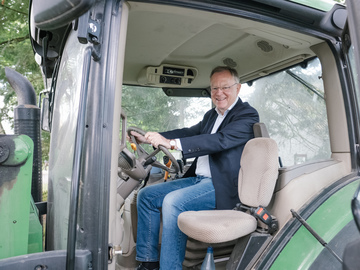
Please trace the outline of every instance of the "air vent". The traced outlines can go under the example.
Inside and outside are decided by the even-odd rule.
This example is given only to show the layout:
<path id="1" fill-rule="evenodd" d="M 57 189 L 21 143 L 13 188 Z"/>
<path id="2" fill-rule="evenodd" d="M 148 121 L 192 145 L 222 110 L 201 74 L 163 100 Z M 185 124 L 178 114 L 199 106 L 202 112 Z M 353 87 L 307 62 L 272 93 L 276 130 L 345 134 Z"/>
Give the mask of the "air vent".
<path id="1" fill-rule="evenodd" d="M 257 42 L 257 46 L 264 52 L 268 53 L 272 51 L 273 51 L 273 47 L 266 41 L 262 40 Z"/>

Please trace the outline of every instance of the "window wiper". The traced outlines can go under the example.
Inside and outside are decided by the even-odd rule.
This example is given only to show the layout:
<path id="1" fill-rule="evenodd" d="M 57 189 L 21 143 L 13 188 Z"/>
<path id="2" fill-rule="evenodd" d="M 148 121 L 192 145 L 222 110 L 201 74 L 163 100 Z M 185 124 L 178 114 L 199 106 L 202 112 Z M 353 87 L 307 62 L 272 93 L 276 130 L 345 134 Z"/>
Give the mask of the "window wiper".
<path id="1" fill-rule="evenodd" d="M 319 243 L 329 251 L 331 255 L 332 255 L 341 263 L 343 263 L 342 259 L 340 257 L 334 250 L 329 247 L 328 243 L 323 240 L 314 230 L 295 210 L 292 209 L 290 210 L 293 216 L 294 217 L 298 220 L 299 220 L 302 225 L 312 234 Z"/>
<path id="2" fill-rule="evenodd" d="M 286 70 L 287 75 L 288 74 L 299 82 L 307 88 L 312 92 L 324 100 L 324 96 L 311 84 L 304 80 L 294 73 L 289 70 Z"/>

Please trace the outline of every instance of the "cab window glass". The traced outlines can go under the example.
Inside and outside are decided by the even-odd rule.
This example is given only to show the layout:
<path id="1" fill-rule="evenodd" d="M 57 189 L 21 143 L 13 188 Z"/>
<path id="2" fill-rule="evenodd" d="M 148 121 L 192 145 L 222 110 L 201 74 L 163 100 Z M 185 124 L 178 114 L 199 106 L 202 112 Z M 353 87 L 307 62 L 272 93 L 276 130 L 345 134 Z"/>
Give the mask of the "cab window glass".
<path id="1" fill-rule="evenodd" d="M 331 154 L 326 110 L 324 96 L 323 82 L 321 78 L 322 71 L 319 59 L 310 60 L 307 64 L 302 64 L 255 81 L 251 86 L 243 84 L 239 95 L 258 110 L 260 117 L 260 121 L 265 123 L 268 129 L 270 136 L 277 141 L 283 166 L 289 166 L 303 163 L 311 161 L 330 158 Z"/>
<path id="2" fill-rule="evenodd" d="M 54 187 L 49 189 L 48 198 L 48 211 L 53 214 L 47 225 L 49 228 L 47 236 L 47 244 L 49 249 L 66 249 L 67 243 L 68 225 L 70 198 L 71 180 L 73 165 L 74 149 L 76 134 L 77 116 L 79 112 L 80 92 L 82 79 L 83 57 L 86 45 L 80 44 L 78 41 L 76 32 L 71 32 L 65 47 L 60 64 L 53 110 L 53 123 L 58 123 L 52 127 L 50 146 L 51 151 L 49 163 L 49 178 L 50 184 Z"/>
<path id="3" fill-rule="evenodd" d="M 127 126 L 135 126 L 147 131 L 164 131 L 191 126 L 196 124 L 201 121 L 205 112 L 211 109 L 211 99 L 207 97 L 203 97 L 199 98 L 195 97 L 168 97 L 161 88 L 145 87 L 124 85 L 122 91 L 122 109 L 124 110 L 127 117 Z M 181 158 L 181 153 L 178 151 L 172 151 L 176 158 Z M 153 151 L 150 146 L 143 145 L 149 152 Z"/>

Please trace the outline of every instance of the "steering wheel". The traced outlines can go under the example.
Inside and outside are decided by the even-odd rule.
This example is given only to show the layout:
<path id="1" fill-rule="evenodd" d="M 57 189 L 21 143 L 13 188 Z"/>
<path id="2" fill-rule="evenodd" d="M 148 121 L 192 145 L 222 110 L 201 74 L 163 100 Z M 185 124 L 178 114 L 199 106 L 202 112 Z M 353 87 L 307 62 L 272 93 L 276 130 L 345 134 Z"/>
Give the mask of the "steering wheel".
<path id="1" fill-rule="evenodd" d="M 130 137 L 132 142 L 136 145 L 136 151 L 138 155 L 138 158 L 141 159 L 145 160 L 144 164 L 148 163 L 149 164 L 155 167 L 157 167 L 169 172 L 170 173 L 177 173 L 181 170 L 178 163 L 174 156 L 169 152 L 167 148 L 162 145 L 159 145 L 158 148 L 149 154 L 146 151 L 140 144 L 138 144 L 135 138 L 136 137 L 131 134 L 131 131 L 134 131 L 144 136 L 145 136 L 146 132 L 139 128 L 135 127 L 132 126 L 127 129 L 128 136 Z M 161 151 L 167 156 L 168 156 L 171 161 L 173 166 L 170 167 L 170 168 L 157 161 L 155 155 L 160 152 Z"/>

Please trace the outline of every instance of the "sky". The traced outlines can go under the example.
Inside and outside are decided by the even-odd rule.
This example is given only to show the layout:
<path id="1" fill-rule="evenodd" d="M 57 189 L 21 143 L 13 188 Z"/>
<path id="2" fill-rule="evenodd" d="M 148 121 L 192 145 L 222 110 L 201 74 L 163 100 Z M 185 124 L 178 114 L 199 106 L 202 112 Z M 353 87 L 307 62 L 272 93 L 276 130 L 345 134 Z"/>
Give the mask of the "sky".
<path id="1" fill-rule="evenodd" d="M 10 123 L 6 121 L 2 121 L 1 123 L 4 129 L 6 134 L 13 134 L 13 128 L 12 130 L 11 125 Z M 2 96 L 0 96 L 0 108 L 3 108 L 4 107 L 4 103 L 3 101 L 4 97 Z"/>

